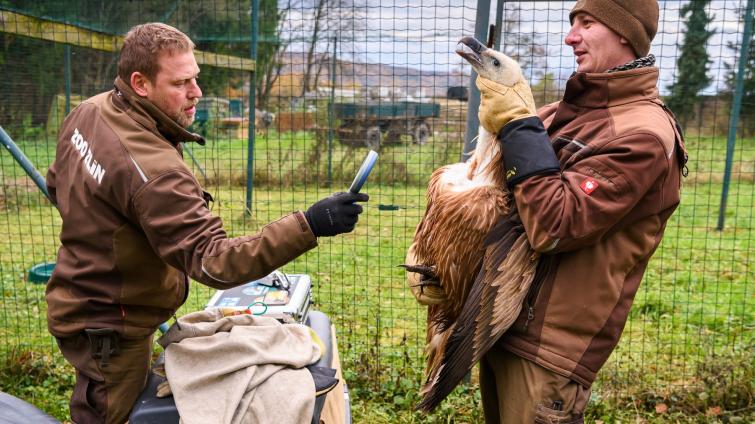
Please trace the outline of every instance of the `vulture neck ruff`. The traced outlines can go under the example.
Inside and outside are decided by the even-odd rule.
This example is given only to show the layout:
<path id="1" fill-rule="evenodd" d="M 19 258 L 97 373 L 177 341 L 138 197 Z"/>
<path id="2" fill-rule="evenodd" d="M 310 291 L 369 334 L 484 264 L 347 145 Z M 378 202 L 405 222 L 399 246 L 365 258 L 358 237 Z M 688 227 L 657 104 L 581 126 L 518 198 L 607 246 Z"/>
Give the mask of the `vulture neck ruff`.
<path id="1" fill-rule="evenodd" d="M 446 166 L 440 180 L 441 184 L 446 185 L 448 189 L 454 192 L 461 192 L 482 187 L 500 185 L 501 182 L 496 181 L 495 174 L 496 167 L 500 168 L 503 166 L 499 152 L 500 148 L 496 140 L 495 135 L 489 132 L 480 125 L 476 147 L 472 155 L 466 162 L 453 164 Z"/>

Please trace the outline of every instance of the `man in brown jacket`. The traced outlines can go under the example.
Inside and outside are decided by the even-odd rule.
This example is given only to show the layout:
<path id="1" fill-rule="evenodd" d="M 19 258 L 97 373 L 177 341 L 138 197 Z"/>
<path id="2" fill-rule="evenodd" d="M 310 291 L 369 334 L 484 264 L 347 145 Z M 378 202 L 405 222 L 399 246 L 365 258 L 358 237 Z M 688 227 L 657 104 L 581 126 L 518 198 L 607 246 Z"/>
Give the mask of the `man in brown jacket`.
<path id="1" fill-rule="evenodd" d="M 114 89 L 86 100 L 67 117 L 60 130 L 56 157 L 47 174 L 47 187 L 62 216 L 61 243 L 57 263 L 46 292 L 48 329 L 56 338 L 62 354 L 76 368 L 76 381 L 70 405 L 72 419 L 78 423 L 123 423 L 145 384 L 152 350 L 152 336 L 157 327 L 175 313 L 187 298 L 190 278 L 214 288 L 227 289 L 261 277 L 317 246 L 317 238 L 352 231 L 363 208 L 354 202 L 369 200 L 365 194 L 337 193 L 312 205 L 306 212 L 294 212 L 267 225 L 257 234 L 229 239 L 219 218 L 211 214 L 207 204 L 213 199 L 202 188 L 182 159 L 181 142 L 205 143 L 201 137 L 184 129 L 194 121 L 195 107 L 202 93 L 197 83 L 199 71 L 193 52 L 194 44 L 185 34 L 165 24 L 146 24 L 134 27 L 126 35 L 119 59 Z"/>
<path id="2" fill-rule="evenodd" d="M 658 71 L 648 50 L 657 28 L 659 11 L 656 0 L 579 0 L 570 12 L 571 29 L 564 42 L 573 48 L 578 68 L 568 81 L 562 101 L 512 117 L 511 112 L 526 103 L 506 87 L 479 77 L 477 82 L 481 92 L 480 120 L 486 129 L 500 136 L 508 185 L 515 199 L 519 216 L 532 247 L 543 254 L 520 316 L 498 343 L 481 359 L 480 380 L 485 417 L 488 423 L 581 423 L 593 381 L 619 340 L 633 300 L 649 260 L 661 240 L 668 219 L 678 205 L 682 169 L 686 159 L 682 138 L 674 118 L 658 97 Z"/>

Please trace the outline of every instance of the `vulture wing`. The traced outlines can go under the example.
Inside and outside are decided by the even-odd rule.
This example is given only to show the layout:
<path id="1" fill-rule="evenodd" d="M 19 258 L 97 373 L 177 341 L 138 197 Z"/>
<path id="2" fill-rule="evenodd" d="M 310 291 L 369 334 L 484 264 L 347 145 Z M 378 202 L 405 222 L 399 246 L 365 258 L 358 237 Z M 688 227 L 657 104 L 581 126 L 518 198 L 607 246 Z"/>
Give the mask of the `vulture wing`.
<path id="1" fill-rule="evenodd" d="M 425 411 L 432 411 L 455 387 L 480 358 L 493 346 L 519 315 L 523 300 L 532 282 L 540 255 L 531 249 L 522 225 L 509 219 L 500 219 L 486 236 L 484 243 L 484 257 L 482 266 L 473 284 L 459 317 L 447 343 L 438 372 L 431 376 L 422 391 L 424 397 L 416 408 Z"/>

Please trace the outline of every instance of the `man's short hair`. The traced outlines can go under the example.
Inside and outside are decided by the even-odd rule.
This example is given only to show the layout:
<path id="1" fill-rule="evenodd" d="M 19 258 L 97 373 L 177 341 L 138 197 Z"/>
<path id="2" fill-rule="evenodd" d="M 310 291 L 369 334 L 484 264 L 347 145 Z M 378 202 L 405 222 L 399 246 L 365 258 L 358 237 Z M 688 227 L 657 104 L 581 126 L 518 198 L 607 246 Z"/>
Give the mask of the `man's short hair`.
<path id="1" fill-rule="evenodd" d="M 171 52 L 184 52 L 193 50 L 195 45 L 188 36 L 174 27 L 161 23 L 147 23 L 135 26 L 129 30 L 125 37 L 118 62 L 118 76 L 125 82 L 129 84 L 132 72 L 139 72 L 146 76 L 152 82 L 159 71 L 158 56 L 163 51 Z"/>

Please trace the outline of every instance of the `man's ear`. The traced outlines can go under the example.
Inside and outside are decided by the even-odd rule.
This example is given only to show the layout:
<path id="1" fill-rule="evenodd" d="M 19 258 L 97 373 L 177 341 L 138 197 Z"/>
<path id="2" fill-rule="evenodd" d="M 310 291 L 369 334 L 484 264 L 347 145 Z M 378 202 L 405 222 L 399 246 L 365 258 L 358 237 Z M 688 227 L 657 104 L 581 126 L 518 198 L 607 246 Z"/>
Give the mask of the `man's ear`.
<path id="1" fill-rule="evenodd" d="M 620 43 L 622 44 L 629 45 L 629 44 L 628 40 L 623 37 L 620 37 Z"/>
<path id="2" fill-rule="evenodd" d="M 152 85 L 148 78 L 143 74 L 139 72 L 132 72 L 130 80 L 130 84 L 132 88 L 136 94 L 142 97 L 147 97 L 152 88 Z"/>

